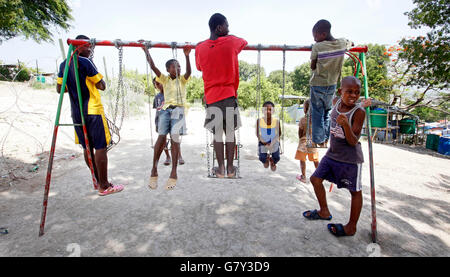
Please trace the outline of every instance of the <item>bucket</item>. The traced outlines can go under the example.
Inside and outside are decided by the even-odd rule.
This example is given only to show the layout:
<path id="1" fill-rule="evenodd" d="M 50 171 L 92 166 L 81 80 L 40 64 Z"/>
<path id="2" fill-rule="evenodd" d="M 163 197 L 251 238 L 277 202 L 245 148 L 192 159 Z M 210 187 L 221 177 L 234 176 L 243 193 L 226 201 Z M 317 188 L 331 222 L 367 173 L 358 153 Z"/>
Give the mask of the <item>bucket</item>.
<path id="1" fill-rule="evenodd" d="M 411 119 L 403 119 L 399 121 L 400 131 L 401 134 L 415 134 L 416 130 L 416 121 Z"/>
<path id="2" fill-rule="evenodd" d="M 382 109 L 374 109 L 376 110 L 371 110 L 370 114 L 371 126 L 371 127 L 384 128 L 386 127 L 387 115 L 387 111 Z"/>
<path id="3" fill-rule="evenodd" d="M 439 141 L 439 136 L 437 135 L 432 134 L 428 134 L 427 136 L 426 143 L 426 148 L 431 150 L 438 151 Z"/>
<path id="4" fill-rule="evenodd" d="M 438 152 L 441 154 L 450 156 L 450 137 L 443 137 L 445 136 L 441 137 L 440 136 L 438 148 Z"/>

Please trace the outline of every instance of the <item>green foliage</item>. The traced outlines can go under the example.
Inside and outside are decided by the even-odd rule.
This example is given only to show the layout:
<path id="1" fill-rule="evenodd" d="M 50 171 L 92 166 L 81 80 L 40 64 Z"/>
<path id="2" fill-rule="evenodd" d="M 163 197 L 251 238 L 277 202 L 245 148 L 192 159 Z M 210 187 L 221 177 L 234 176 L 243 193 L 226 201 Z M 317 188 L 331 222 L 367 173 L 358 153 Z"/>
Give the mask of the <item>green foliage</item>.
<path id="1" fill-rule="evenodd" d="M 188 102 L 193 103 L 197 101 L 201 101 L 204 95 L 204 83 L 202 78 L 200 77 L 191 77 L 190 81 L 187 83 L 186 88 L 186 98 Z"/>
<path id="2" fill-rule="evenodd" d="M 309 83 L 311 76 L 310 62 L 306 62 L 301 65 L 296 67 L 292 73 L 290 73 L 290 79 L 292 80 L 293 84 L 293 89 L 301 93 L 299 94 L 304 96 L 309 95 L 310 88 Z"/>
<path id="3" fill-rule="evenodd" d="M 9 68 L 5 66 L 0 65 L 0 80 L 3 81 L 15 81 L 22 82 L 29 81 L 31 77 L 31 69 L 24 66 L 24 64 L 20 63 L 18 67 L 13 68 Z"/>
<path id="4" fill-rule="evenodd" d="M 446 114 L 442 112 L 438 111 L 435 110 L 429 107 L 426 107 L 422 106 L 420 107 L 416 107 L 413 111 L 412 109 L 411 113 L 417 115 L 420 119 L 425 121 L 426 122 L 435 122 L 445 118 Z M 447 110 L 449 110 L 450 109 L 450 105 L 447 104 Z"/>
<path id="5" fill-rule="evenodd" d="M 71 10 L 66 0 L 0 0 L 0 42 L 10 39 L 17 36 L 22 35 L 27 39 L 31 38 L 37 42 L 47 41 L 52 41 L 52 34 L 50 31 L 50 27 L 55 26 L 63 29 L 64 30 L 68 30 L 70 26 L 68 23 L 73 18 L 70 14 Z"/>
<path id="6" fill-rule="evenodd" d="M 23 66 L 19 69 L 21 70 L 18 72 L 15 80 L 19 82 L 22 82 L 29 81 L 31 77 L 31 72 L 29 68 Z"/>
<path id="7" fill-rule="evenodd" d="M 269 73 L 268 80 L 269 81 L 272 83 L 277 84 L 281 89 L 283 85 L 283 71 L 281 70 L 276 70 Z M 291 82 L 291 75 L 288 73 L 290 72 L 285 72 L 285 83 Z"/>
<path id="8" fill-rule="evenodd" d="M 385 49 L 384 45 L 368 44 L 368 51 L 366 55 L 366 63 L 368 80 L 369 94 L 372 98 L 383 101 L 388 101 L 391 93 L 393 89 L 393 83 L 391 79 L 388 75 L 388 67 L 390 60 L 388 56 L 384 55 Z M 354 74 L 355 69 L 354 65 L 354 61 L 348 57 L 345 61 L 343 66 L 342 77 L 355 75 Z M 363 79 L 362 74 L 359 75 L 361 81 L 362 83 Z"/>
<path id="9" fill-rule="evenodd" d="M 426 35 L 426 37 L 421 36 L 416 38 L 405 39 L 401 40 L 400 46 L 405 50 L 399 54 L 399 59 L 408 64 L 408 69 L 414 77 L 408 80 L 407 85 L 412 86 L 420 86 L 424 87 L 430 85 L 441 88 L 448 88 L 450 79 L 450 74 L 448 74 L 450 67 L 450 24 L 449 20 L 450 12 L 450 6 L 448 0 L 413 0 L 417 6 L 410 12 L 405 13 L 410 20 L 409 25 L 411 28 L 418 29 L 423 27 L 427 27 L 431 29 Z"/>
<path id="10" fill-rule="evenodd" d="M 11 73 L 8 68 L 4 66 L 0 66 L 0 81 L 8 81 L 12 80 Z"/>
<path id="11" fill-rule="evenodd" d="M 239 61 L 239 72 L 240 80 L 244 81 L 248 81 L 253 78 L 256 78 L 258 74 L 258 65 L 256 64 L 250 64 L 244 61 Z M 265 71 L 263 67 L 261 65 L 261 73 L 260 71 L 261 76 L 265 76 Z"/>

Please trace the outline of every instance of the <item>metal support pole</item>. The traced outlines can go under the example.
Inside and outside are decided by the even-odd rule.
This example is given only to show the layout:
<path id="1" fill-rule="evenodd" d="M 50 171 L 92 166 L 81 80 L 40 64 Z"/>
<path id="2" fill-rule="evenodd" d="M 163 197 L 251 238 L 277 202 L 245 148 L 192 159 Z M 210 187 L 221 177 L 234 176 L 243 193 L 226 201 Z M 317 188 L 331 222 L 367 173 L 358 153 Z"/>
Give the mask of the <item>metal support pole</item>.
<path id="1" fill-rule="evenodd" d="M 371 209 L 372 219 L 371 228 L 372 242 L 375 243 L 377 242 L 377 230 L 376 211 L 375 188 L 374 164 L 373 159 L 372 130 L 370 116 L 370 108 L 366 106 L 366 122 L 367 134 L 369 153 L 370 180 L 371 194 Z M 366 99 L 369 98 L 368 87 L 368 82 L 365 53 L 363 52 L 358 56 L 362 62 L 362 68 L 364 73 L 363 77 L 364 89 L 364 95 Z M 359 62 L 357 68 L 357 73 L 356 77 L 358 77 L 359 71 Z"/>
<path id="2" fill-rule="evenodd" d="M 58 128 L 60 126 L 80 126 L 80 124 L 59 124 L 62 104 L 67 82 L 71 59 L 71 56 L 74 51 L 74 46 L 69 44 L 69 48 L 66 60 L 63 77 L 58 104 L 57 111 L 54 128 L 52 141 L 47 172 L 46 181 L 44 192 L 44 197 L 42 209 L 40 227 L 39 232 L 39 236 L 44 235 L 45 222 L 48 204 L 48 199 L 50 187 L 51 179 L 51 175 L 53 164 Z M 80 108 L 83 130 L 85 138 L 86 149 L 88 154 L 88 162 L 91 172 L 93 179 L 94 184 L 94 188 L 97 189 L 97 181 L 93 169 L 92 157 L 91 155 L 85 122 L 83 112 L 81 92 L 78 70 L 78 63 L 76 53 L 73 59 L 74 65 L 74 70 L 76 78 L 78 98 L 79 100 Z"/>
<path id="3" fill-rule="evenodd" d="M 74 66 L 75 77 L 76 81 L 77 91 L 80 108 L 80 112 L 82 121 L 83 131 L 85 142 L 86 150 L 88 158 L 88 163 L 91 173 L 92 176 L 94 189 L 97 190 L 98 186 L 93 167 L 93 164 L 92 155 L 89 143 L 87 131 L 84 117 L 82 100 L 81 87 L 79 78 L 78 65 L 78 57 L 76 52 L 73 58 Z"/>
<path id="4" fill-rule="evenodd" d="M 68 76 L 69 66 L 66 64 L 64 71 L 63 80 L 61 88 L 57 111 L 54 128 L 52 141 L 51 146 L 47 171 L 46 182 L 44 192 L 44 197 L 42 210 L 41 215 L 41 220 L 40 225 L 39 236 L 42 236 L 44 234 L 44 230 L 48 201 L 49 192 L 51 179 L 51 175 L 53 163 L 55 148 L 60 117 L 60 113 L 61 109 Z M 73 47 L 72 44 L 69 48 L 66 61 L 70 60 L 71 55 L 73 51 Z"/>

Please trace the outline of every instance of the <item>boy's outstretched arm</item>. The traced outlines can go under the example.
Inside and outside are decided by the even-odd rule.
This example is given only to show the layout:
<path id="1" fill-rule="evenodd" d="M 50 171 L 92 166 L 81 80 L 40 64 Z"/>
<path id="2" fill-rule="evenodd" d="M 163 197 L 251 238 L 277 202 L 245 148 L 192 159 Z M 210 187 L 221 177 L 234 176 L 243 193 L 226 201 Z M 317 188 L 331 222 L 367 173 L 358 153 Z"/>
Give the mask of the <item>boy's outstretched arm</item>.
<path id="1" fill-rule="evenodd" d="M 161 76 L 161 72 L 160 71 L 155 65 L 147 47 L 143 47 L 144 53 L 145 51 L 146 58 L 152 70 L 153 70 L 157 77 L 159 77 Z M 143 42 L 143 40 L 139 40 L 139 42 Z"/>
<path id="2" fill-rule="evenodd" d="M 185 49 L 184 47 L 184 52 L 186 60 L 186 72 L 184 76 L 184 77 L 186 80 L 190 77 L 191 73 L 191 67 L 189 55 L 191 51 L 191 49 L 186 47 Z"/>
<path id="3" fill-rule="evenodd" d="M 362 128 L 365 118 L 365 111 L 361 109 L 359 109 L 355 111 L 353 118 L 353 123 L 351 128 L 350 125 L 346 116 L 342 114 L 340 114 L 337 118 L 337 123 L 343 127 L 345 136 L 347 143 L 348 143 L 353 146 L 354 146 L 358 143 Z"/>

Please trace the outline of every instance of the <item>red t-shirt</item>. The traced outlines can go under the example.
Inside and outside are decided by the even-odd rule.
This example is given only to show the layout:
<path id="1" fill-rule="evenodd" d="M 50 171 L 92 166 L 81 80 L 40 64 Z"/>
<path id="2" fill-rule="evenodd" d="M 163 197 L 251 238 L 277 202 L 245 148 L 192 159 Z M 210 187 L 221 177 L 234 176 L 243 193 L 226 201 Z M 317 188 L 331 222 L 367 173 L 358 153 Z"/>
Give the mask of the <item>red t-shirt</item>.
<path id="1" fill-rule="evenodd" d="M 237 98 L 237 90 L 239 86 L 239 70 L 238 55 L 247 44 L 247 40 L 230 35 L 221 37 L 216 40 L 205 40 L 197 45 L 195 50 L 196 66 L 198 70 L 203 72 L 203 76 L 206 102 L 208 105 L 233 96 Z"/>

